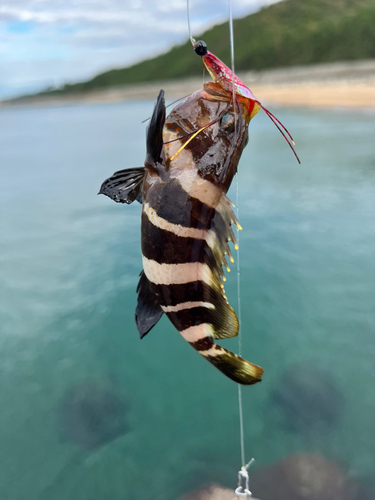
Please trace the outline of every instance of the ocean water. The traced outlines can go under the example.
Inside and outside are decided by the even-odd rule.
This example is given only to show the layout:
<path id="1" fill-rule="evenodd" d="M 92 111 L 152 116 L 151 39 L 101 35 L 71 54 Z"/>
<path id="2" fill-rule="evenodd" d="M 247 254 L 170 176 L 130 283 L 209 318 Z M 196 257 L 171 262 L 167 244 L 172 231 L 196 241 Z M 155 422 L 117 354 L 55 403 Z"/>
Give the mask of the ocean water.
<path id="1" fill-rule="evenodd" d="M 141 342 L 134 324 L 135 291 L 141 266 L 140 241 L 140 205 L 123 206 L 97 194 L 102 181 L 119 169 L 142 165 L 145 154 L 145 125 L 139 123 L 152 112 L 152 101 L 119 104 L 4 110 L 0 112 L 0 494 L 1 500 L 106 500 L 143 499 L 176 500 L 183 494 L 211 480 L 235 488 L 240 464 L 237 386 L 201 358 L 176 332 L 165 317 Z M 246 459 L 254 457 L 259 468 L 297 452 L 315 452 L 343 466 L 349 476 L 363 482 L 372 479 L 375 465 L 375 256 L 375 114 L 364 111 L 284 109 L 274 110 L 295 137 L 302 162 L 299 166 L 277 130 L 265 116 L 258 115 L 250 125 L 250 141 L 239 166 L 240 246 L 243 356 L 265 368 L 264 382 L 243 389 Z M 229 300 L 237 310 L 235 264 L 225 283 Z M 222 346 L 237 350 L 237 339 L 221 341 Z M 90 402 L 79 403 L 80 394 L 89 395 Z M 77 408 L 77 416 L 66 415 L 67 408 Z M 116 402 L 121 401 L 121 416 L 116 414 Z M 235 200 L 236 193 L 232 186 L 229 196 Z"/>

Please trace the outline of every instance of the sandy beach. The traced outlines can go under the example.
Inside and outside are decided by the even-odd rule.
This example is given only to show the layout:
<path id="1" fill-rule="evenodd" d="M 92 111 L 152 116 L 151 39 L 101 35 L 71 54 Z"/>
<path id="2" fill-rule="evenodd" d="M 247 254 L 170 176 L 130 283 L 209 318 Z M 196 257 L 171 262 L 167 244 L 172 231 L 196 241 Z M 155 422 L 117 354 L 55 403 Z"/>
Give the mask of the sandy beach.
<path id="1" fill-rule="evenodd" d="M 375 108 L 375 84 L 365 83 L 353 83 L 336 81 L 338 82 L 320 83 L 309 83 L 280 86 L 271 85 L 267 86 L 253 86 L 253 92 L 262 101 L 283 106 L 301 106 L 321 108 L 333 107 L 350 108 Z"/>
<path id="2" fill-rule="evenodd" d="M 332 107 L 349 108 L 375 108 L 375 59 L 362 61 L 331 63 L 242 73 L 238 75 L 261 102 L 283 106 L 300 106 L 320 108 Z M 172 81 L 163 81 L 130 85 L 85 93 L 80 93 L 63 96 L 38 96 L 0 102 L 0 106 L 4 107 L 25 106 L 55 106 L 82 103 L 104 103 L 136 100 L 155 99 L 160 89 L 164 88 L 167 99 L 173 100 L 192 93 L 202 87 L 202 77 Z"/>

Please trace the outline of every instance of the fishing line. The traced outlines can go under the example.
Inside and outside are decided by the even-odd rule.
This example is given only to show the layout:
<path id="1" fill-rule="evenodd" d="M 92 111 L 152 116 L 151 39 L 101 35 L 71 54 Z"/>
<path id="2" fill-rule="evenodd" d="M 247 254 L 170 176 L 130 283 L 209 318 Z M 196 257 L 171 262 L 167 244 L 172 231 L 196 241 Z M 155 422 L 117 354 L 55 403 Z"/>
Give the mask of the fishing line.
<path id="1" fill-rule="evenodd" d="M 232 7 L 231 0 L 228 0 L 229 8 L 229 23 L 230 45 L 231 66 L 232 74 L 232 96 L 234 112 L 234 116 L 235 134 L 236 136 L 237 119 L 236 108 L 235 103 L 236 105 L 235 88 L 235 80 L 234 57 L 234 43 L 233 24 Z"/>
<path id="2" fill-rule="evenodd" d="M 237 300 L 239 329 L 238 334 L 238 353 L 240 357 L 242 353 L 242 329 L 241 306 L 240 274 L 240 252 L 239 248 L 240 238 L 240 231 L 238 226 L 236 230 L 237 234 L 237 243 L 238 247 L 237 252 Z M 234 79 L 235 75 L 234 58 L 234 42 L 233 25 L 232 4 L 231 0 L 228 0 L 229 14 L 229 26 L 230 48 L 232 79 L 232 88 L 233 102 L 235 121 L 235 128 L 236 126 L 236 119 L 235 94 L 235 90 Z M 245 466 L 245 453 L 244 434 L 243 419 L 242 396 L 241 385 L 238 383 L 238 395 L 239 413 L 240 435 L 241 457 L 241 467 Z M 238 171 L 237 169 L 236 180 L 236 212 L 237 220 L 239 220 L 239 186 Z"/>
<path id="3" fill-rule="evenodd" d="M 194 48 L 195 43 L 195 39 L 192 36 L 190 21 L 190 9 L 189 0 L 187 0 L 187 15 L 188 27 L 189 37 L 190 41 Z"/>
<path id="4" fill-rule="evenodd" d="M 245 460 L 244 427 L 241 385 L 238 383 L 238 396 L 239 414 L 241 459 L 241 469 L 238 473 L 238 486 L 235 492 L 236 496 L 250 498 L 252 495 L 249 489 L 249 478 L 247 470 L 253 461 L 253 458 L 246 465 Z M 228 0 L 229 12 L 230 51 L 231 59 L 232 81 L 232 89 L 233 109 L 235 121 L 235 135 L 236 137 L 237 115 L 236 110 L 235 79 L 234 56 L 234 44 L 233 25 L 232 4 L 231 0 Z M 238 353 L 241 357 L 242 350 L 241 323 L 241 301 L 240 278 L 240 253 L 239 248 L 240 232 L 240 226 L 237 224 L 237 293 L 238 315 L 239 328 L 238 335 Z M 192 35 L 190 21 L 190 9 L 189 0 L 187 0 L 187 17 L 189 38 L 194 48 L 195 41 Z M 237 220 L 239 220 L 239 189 L 238 170 L 236 176 L 236 212 Z M 207 127 L 204 127 L 192 135 L 189 139 L 175 154 L 173 158 L 200 132 Z M 243 478 L 245 481 L 245 489 L 242 485 Z"/>
<path id="5" fill-rule="evenodd" d="M 192 94 L 189 94 L 183 97 L 179 98 L 166 106 L 165 105 L 165 109 L 166 109 L 177 102 L 190 96 Z M 151 116 L 147 118 L 142 121 L 141 123 L 145 123 L 147 121 L 151 119 Z"/>
<path id="6" fill-rule="evenodd" d="M 165 144 L 169 144 L 182 139 L 190 136 L 190 137 L 178 150 L 169 160 L 171 162 L 197 135 L 204 130 L 209 127 L 218 122 L 227 111 L 228 109 L 227 107 L 215 120 L 196 131 L 181 137 L 179 137 L 170 141 L 164 142 L 163 141 L 164 146 Z"/>
<path id="7" fill-rule="evenodd" d="M 247 470 L 254 460 L 252 458 L 248 464 L 245 463 L 245 451 L 244 428 L 243 416 L 242 393 L 242 389 L 240 384 L 238 384 L 238 398 L 239 416 L 240 438 L 241 469 L 238 473 L 238 486 L 234 493 L 239 497 L 243 497 L 250 498 L 252 495 L 249 489 L 249 476 Z M 237 296 L 238 318 L 239 325 L 238 338 L 238 353 L 240 357 L 242 353 L 242 328 L 241 305 L 240 270 L 240 228 L 237 224 L 236 230 L 237 234 Z M 235 122 L 235 132 L 237 123 L 235 88 L 234 48 L 233 20 L 232 9 L 232 0 L 228 0 L 229 8 L 229 25 L 230 45 L 232 80 L 232 87 L 233 103 Z M 237 220 L 239 220 L 239 174 L 237 169 L 236 180 L 236 212 Z M 245 480 L 245 487 L 242 486 L 242 480 Z"/>
<path id="8" fill-rule="evenodd" d="M 241 311 L 241 304 L 240 281 L 240 245 L 239 247 L 240 239 L 240 231 L 238 226 L 236 230 L 237 244 L 238 247 L 237 252 L 237 300 L 239 329 L 238 334 L 238 353 L 240 357 L 242 353 L 242 343 L 241 332 L 242 328 Z M 242 385 L 238 384 L 238 393 L 239 415 L 240 433 L 241 455 L 241 465 L 244 466 L 245 464 L 245 457 L 244 434 L 243 418 L 242 399 L 242 395 L 241 386 Z M 236 216 L 239 221 L 239 186 L 238 173 L 237 171 L 236 180 Z"/>

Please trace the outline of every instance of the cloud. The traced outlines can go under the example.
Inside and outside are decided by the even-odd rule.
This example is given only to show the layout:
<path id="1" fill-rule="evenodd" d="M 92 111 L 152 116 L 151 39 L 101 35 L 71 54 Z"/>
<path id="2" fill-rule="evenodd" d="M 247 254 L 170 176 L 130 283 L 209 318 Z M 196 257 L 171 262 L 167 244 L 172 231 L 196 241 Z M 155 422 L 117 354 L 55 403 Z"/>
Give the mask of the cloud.
<path id="1" fill-rule="evenodd" d="M 115 67 L 123 67 L 167 50 L 173 45 L 184 42 L 188 37 L 186 10 L 186 0 L 87 0 L 83 1 L 71 0 L 2 0 L 0 7 L 0 56 L 2 60 L 2 69 L 0 75 L 0 96 L 23 92 L 23 89 L 77 81 L 92 77 L 99 72 Z M 228 17 L 228 0 L 190 0 L 190 16 L 193 35 L 197 36 L 212 25 L 225 21 Z M 236 0 L 233 4 L 233 17 L 240 17 L 278 0 Z"/>

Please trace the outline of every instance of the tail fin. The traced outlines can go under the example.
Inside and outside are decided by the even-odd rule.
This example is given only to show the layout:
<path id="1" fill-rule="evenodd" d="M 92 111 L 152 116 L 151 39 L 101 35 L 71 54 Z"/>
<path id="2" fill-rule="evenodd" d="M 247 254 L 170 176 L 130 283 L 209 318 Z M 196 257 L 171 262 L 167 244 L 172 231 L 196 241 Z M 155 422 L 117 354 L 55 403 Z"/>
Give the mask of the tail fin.
<path id="1" fill-rule="evenodd" d="M 228 350 L 218 345 L 209 337 L 206 337 L 194 342 L 189 342 L 198 352 L 225 375 L 237 383 L 245 385 L 251 385 L 261 381 L 264 370 L 260 367 L 251 363 Z"/>

